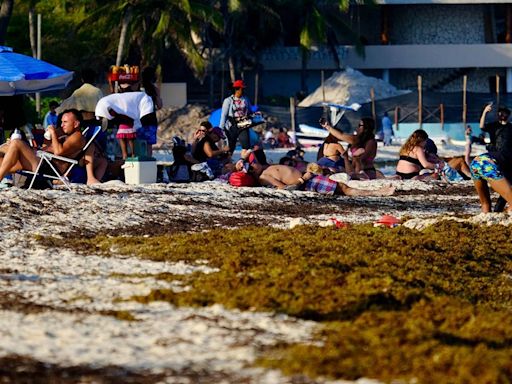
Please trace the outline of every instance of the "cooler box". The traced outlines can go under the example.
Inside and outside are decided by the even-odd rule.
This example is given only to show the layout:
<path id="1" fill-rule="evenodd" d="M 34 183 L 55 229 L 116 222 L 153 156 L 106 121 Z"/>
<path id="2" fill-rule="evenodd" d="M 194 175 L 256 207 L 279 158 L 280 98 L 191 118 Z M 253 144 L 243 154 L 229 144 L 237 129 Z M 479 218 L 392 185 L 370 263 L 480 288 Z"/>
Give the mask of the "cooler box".
<path id="1" fill-rule="evenodd" d="M 122 167 L 124 169 L 125 179 L 126 184 L 135 184 L 156 183 L 157 177 L 157 168 L 156 159 L 151 157 L 138 156 L 136 157 L 128 157 Z"/>

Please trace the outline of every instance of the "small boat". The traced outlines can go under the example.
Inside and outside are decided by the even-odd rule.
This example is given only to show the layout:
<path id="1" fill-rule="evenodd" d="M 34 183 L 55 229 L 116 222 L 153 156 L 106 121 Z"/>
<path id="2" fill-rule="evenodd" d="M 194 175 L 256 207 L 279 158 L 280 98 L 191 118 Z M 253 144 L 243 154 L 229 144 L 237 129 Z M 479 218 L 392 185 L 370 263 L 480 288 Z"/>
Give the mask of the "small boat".
<path id="1" fill-rule="evenodd" d="M 299 123 L 295 133 L 296 141 L 302 146 L 318 146 L 322 144 L 324 140 L 328 135 L 328 131 L 326 129 L 314 127 L 306 124 Z M 329 108 L 330 112 L 330 122 L 334 127 L 340 120 L 346 111 L 358 111 L 362 106 L 356 102 L 350 105 L 346 105 L 333 103 L 325 103 L 325 102 L 320 105 Z"/>
<path id="2" fill-rule="evenodd" d="M 298 124 L 298 128 L 295 133 L 296 139 L 300 145 L 305 147 L 314 146 L 318 146 L 322 144 L 324 140 L 328 135 L 328 131 L 322 128 L 318 128 L 305 124 Z"/>

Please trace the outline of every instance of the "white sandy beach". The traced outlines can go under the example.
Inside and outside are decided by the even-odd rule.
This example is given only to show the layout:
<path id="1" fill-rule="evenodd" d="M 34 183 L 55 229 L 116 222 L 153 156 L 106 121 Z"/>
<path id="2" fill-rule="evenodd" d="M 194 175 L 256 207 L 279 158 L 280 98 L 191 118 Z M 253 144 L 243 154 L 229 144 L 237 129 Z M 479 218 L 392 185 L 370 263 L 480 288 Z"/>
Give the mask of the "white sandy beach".
<path id="1" fill-rule="evenodd" d="M 0 294 L 2 305 L 0 312 L 0 359 L 7 356 L 23 356 L 37 361 L 62 367 L 76 366 L 97 368 L 115 366 L 130 372 L 162 375 L 162 382 L 173 383 L 220 382 L 275 383 L 314 382 L 284 377 L 279 372 L 250 367 L 261 347 L 283 342 L 308 341 L 315 327 L 315 323 L 269 313 L 229 311 L 219 306 L 202 309 L 176 308 L 162 301 L 146 305 L 127 300 L 130 296 L 146 294 L 153 288 L 188 289 L 180 284 L 164 282 L 153 277 L 160 273 L 185 274 L 195 272 L 216 273 L 204 262 L 194 265 L 163 263 L 124 257 L 105 258 L 98 255 L 79 255 L 69 250 L 44 248 L 35 241 L 34 235 L 116 233 L 125 235 L 207 230 L 216 227 L 235 227 L 249 223 L 287 228 L 292 224 L 324 225 L 332 217 L 347 223 L 369 223 L 385 214 L 410 218 L 404 225 L 420 229 L 443 218 L 487 224 L 498 223 L 510 225 L 512 217 L 506 214 L 479 215 L 479 203 L 470 181 L 454 184 L 435 182 L 381 180 L 350 182 L 355 187 L 371 189 L 384 184 L 396 185 L 396 195 L 388 197 L 353 198 L 321 196 L 313 193 L 256 188 L 234 188 L 219 182 L 187 184 L 157 184 L 134 186 L 113 182 L 94 187 L 75 185 L 71 193 L 63 189 L 29 192 L 16 188 L 0 192 L 0 222 L 4 230 L 0 233 Z M 129 311 L 137 321 L 124 321 L 108 315 L 109 311 Z M 397 145 L 380 151 L 379 160 L 396 159 Z M 440 148 L 441 156 L 460 148 Z"/>

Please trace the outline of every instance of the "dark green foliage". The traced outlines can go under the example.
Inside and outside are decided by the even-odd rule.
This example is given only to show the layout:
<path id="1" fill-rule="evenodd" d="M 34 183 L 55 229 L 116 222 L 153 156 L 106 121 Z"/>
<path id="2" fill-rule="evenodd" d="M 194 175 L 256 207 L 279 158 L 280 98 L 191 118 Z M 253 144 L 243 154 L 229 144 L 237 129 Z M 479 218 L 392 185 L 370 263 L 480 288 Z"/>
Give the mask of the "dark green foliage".
<path id="1" fill-rule="evenodd" d="M 111 238 L 101 237 L 80 241 L 79 247 L 96 251 L 128 254 L 158 260 L 195 262 L 208 259 L 210 266 L 218 267 L 220 272 L 186 277 L 181 281 L 192 288 L 189 292 L 176 293 L 166 290 L 154 290 L 150 295 L 133 299 L 143 302 L 165 300 L 177 305 L 195 305 L 202 306 L 220 303 L 229 308 L 268 310 L 324 323 L 317 336 L 323 344 L 281 346 L 266 353 L 259 363 L 266 366 L 279 368 L 290 374 L 299 373 L 349 379 L 365 376 L 387 381 L 416 379 L 422 383 L 509 383 L 512 376 L 512 264 L 511 228 L 499 226 L 483 227 L 451 222 L 444 222 L 420 232 L 405 228 L 385 229 L 363 225 L 341 230 L 331 228 L 299 227 L 292 230 L 281 230 L 268 228 L 245 228 L 233 231 L 222 229 L 207 233 L 185 234 L 150 238 L 136 237 Z M 170 280 L 174 276 L 161 276 Z"/>

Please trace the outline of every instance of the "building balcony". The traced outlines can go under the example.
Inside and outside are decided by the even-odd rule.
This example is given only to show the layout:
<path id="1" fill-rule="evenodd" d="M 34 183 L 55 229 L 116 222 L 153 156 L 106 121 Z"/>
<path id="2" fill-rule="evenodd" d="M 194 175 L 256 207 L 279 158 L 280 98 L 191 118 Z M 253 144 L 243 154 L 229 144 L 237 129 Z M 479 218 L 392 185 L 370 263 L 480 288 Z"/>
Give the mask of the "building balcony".
<path id="1" fill-rule="evenodd" d="M 359 56 L 353 46 L 339 46 L 336 51 L 341 65 L 359 69 L 411 69 L 420 68 L 424 69 L 441 68 L 512 68 L 512 44 L 433 44 L 431 45 L 390 45 L 366 46 L 364 56 Z M 301 70 L 301 55 L 298 47 L 282 47 L 268 50 L 262 55 L 261 60 L 265 70 Z M 307 70 L 338 70 L 329 50 L 322 48 L 313 51 L 307 64 Z"/>

